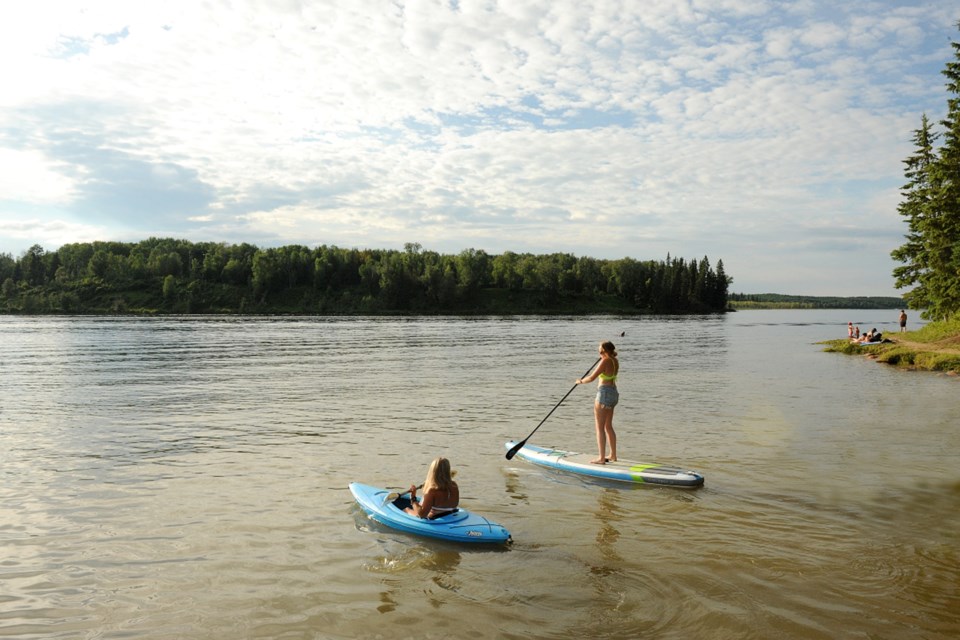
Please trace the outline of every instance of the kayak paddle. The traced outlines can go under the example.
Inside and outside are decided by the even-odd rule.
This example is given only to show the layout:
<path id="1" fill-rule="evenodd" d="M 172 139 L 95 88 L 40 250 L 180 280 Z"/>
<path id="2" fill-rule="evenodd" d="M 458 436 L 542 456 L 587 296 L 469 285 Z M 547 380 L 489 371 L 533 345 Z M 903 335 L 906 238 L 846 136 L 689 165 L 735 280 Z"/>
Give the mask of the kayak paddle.
<path id="1" fill-rule="evenodd" d="M 409 494 L 409 490 L 402 492 L 393 492 L 389 494 L 384 498 L 383 505 L 392 502 L 396 500 L 401 496 Z M 423 484 L 421 484 L 416 487 L 419 489 L 423 487 Z"/>

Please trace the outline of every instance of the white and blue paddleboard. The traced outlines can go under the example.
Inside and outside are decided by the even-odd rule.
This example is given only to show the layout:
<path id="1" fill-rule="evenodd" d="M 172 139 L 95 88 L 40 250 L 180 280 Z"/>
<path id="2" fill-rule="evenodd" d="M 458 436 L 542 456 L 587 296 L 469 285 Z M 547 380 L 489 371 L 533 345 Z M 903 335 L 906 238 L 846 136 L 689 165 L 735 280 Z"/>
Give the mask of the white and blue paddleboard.
<path id="1" fill-rule="evenodd" d="M 516 456 L 534 464 L 576 474 L 615 481 L 661 485 L 688 488 L 701 487 L 704 483 L 704 477 L 699 473 L 663 464 L 639 462 L 621 460 L 598 464 L 591 463 L 592 455 L 547 448 L 526 444 L 516 452 Z M 512 449 L 518 442 L 510 441 L 506 443 L 506 450 Z"/>
<path id="2" fill-rule="evenodd" d="M 390 500 L 391 492 L 385 489 L 354 482 L 348 486 L 357 502 L 370 518 L 387 526 L 408 533 L 457 542 L 476 544 L 501 544 L 512 542 L 510 534 L 504 527 L 481 516 L 460 508 L 456 512 L 431 520 L 418 517 L 407 513 L 403 510 L 403 506 L 409 506 L 409 494 Z"/>

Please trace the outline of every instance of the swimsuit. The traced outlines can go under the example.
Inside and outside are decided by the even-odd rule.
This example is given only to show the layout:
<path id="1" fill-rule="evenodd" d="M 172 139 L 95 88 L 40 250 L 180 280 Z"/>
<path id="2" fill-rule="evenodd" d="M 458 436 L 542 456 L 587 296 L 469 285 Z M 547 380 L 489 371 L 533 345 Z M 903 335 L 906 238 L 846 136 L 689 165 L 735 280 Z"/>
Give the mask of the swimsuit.
<path id="1" fill-rule="evenodd" d="M 603 382 L 609 382 L 615 384 L 599 384 L 596 399 L 596 403 L 602 408 L 609 409 L 613 409 L 619 401 L 619 394 L 615 383 L 617 378 L 619 366 L 616 362 L 617 371 L 613 374 L 599 373 L 598 378 Z"/>
<path id="2" fill-rule="evenodd" d="M 427 516 L 427 519 L 434 519 L 445 516 L 458 511 L 458 507 L 456 506 L 449 507 L 437 506 L 432 506 L 430 511 Z M 450 496 L 450 491 L 448 488 L 447 493 L 448 500 Z"/>
<path id="3" fill-rule="evenodd" d="M 434 506 L 428 515 L 428 519 L 434 519 L 448 515 L 454 513 L 458 511 L 458 507 L 438 507 Z"/>

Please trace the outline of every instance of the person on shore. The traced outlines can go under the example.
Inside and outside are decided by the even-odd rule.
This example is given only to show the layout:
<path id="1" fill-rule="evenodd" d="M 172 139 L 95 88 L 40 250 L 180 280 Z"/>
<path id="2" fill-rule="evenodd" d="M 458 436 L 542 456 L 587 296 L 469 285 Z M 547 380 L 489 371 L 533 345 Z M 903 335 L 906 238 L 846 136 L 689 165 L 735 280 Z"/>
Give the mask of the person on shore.
<path id="1" fill-rule="evenodd" d="M 590 462 L 596 464 L 604 464 L 609 461 L 617 461 L 617 449 L 616 434 L 613 427 L 613 421 L 614 409 L 620 399 L 616 383 L 619 367 L 619 362 L 614 344 L 608 341 L 599 345 L 600 361 L 590 374 L 576 380 L 576 384 L 588 383 L 599 378 L 598 389 L 594 405 L 596 437 L 598 448 L 598 457 Z M 606 448 L 609 443 L 610 457 L 606 457 Z"/>
<path id="2" fill-rule="evenodd" d="M 902 333 L 906 332 L 907 316 L 905 310 L 901 309 L 899 317 L 899 322 L 900 332 Z"/>
<path id="3" fill-rule="evenodd" d="M 409 490 L 411 505 L 403 511 L 423 519 L 434 519 L 457 511 L 459 502 L 459 488 L 453 477 L 449 460 L 443 457 L 439 457 L 433 460 L 429 468 L 423 486 L 423 494 L 420 501 L 416 501 L 417 486 L 411 485 Z"/>
<path id="4" fill-rule="evenodd" d="M 853 322 L 848 322 L 848 338 L 852 340 L 853 338 L 854 340 L 854 327 L 852 323 Z"/>

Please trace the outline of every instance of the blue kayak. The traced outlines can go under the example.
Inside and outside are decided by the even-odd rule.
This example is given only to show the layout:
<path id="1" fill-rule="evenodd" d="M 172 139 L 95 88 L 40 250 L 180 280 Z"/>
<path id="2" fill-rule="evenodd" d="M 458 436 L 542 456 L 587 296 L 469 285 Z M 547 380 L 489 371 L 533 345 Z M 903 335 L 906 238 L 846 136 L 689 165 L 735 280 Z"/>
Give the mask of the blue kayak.
<path id="1" fill-rule="evenodd" d="M 504 544 L 512 541 L 510 534 L 504 527 L 485 518 L 461 508 L 450 514 L 432 520 L 420 518 L 407 513 L 402 509 L 410 503 L 409 495 L 402 496 L 393 501 L 387 501 L 392 492 L 385 489 L 354 482 L 349 487 L 355 499 L 362 509 L 374 520 L 392 528 L 408 533 L 457 542 L 492 544 Z"/>
<path id="2" fill-rule="evenodd" d="M 526 444 L 516 452 L 516 456 L 534 464 L 572 473 L 609 480 L 636 483 L 642 483 L 692 488 L 702 486 L 705 478 L 697 472 L 657 463 L 624 461 L 610 461 L 605 464 L 594 464 L 589 461 L 595 457 L 587 454 L 547 448 Z M 517 443 L 509 440 L 506 444 L 507 451 L 512 449 Z"/>

